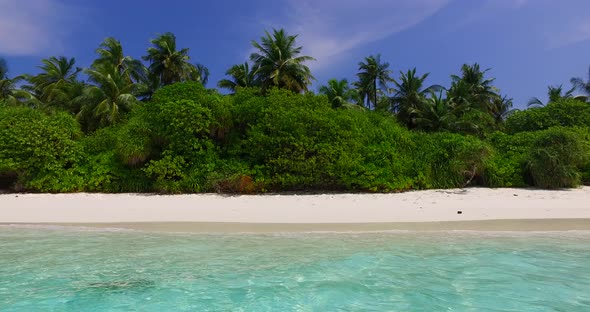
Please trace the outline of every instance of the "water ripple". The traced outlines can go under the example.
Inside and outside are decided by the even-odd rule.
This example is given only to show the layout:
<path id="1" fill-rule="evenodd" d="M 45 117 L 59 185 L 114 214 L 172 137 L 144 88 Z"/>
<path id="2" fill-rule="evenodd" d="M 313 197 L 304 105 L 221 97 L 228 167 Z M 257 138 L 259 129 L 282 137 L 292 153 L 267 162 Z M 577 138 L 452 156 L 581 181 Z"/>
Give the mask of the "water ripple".
<path id="1" fill-rule="evenodd" d="M 590 311 L 590 233 L 578 232 L 546 233 L 510 233 L 494 234 L 445 232 L 433 233 L 317 233 L 278 235 L 243 235 L 163 234 L 127 231 L 95 231 L 21 227 L 0 227 L 0 311 L 293 311 Z"/>

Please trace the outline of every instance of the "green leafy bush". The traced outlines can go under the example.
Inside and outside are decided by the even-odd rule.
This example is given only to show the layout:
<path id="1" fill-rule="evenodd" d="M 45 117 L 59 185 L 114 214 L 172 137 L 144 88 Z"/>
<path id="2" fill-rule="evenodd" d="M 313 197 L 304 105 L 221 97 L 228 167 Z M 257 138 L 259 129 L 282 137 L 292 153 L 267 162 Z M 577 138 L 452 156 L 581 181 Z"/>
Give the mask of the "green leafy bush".
<path id="1" fill-rule="evenodd" d="M 347 152 L 340 155 L 337 171 L 344 186 L 348 189 L 356 191 L 386 192 L 407 190 L 414 188 L 414 179 L 412 175 L 413 159 L 411 152 L 416 146 L 412 139 L 412 134 L 404 128 L 399 126 L 392 117 L 387 117 L 377 113 L 352 110 L 338 110 L 338 119 L 343 139 L 342 145 Z"/>
<path id="2" fill-rule="evenodd" d="M 190 101 L 196 103 L 200 106 L 209 110 L 211 115 L 209 122 L 209 129 L 211 137 L 215 139 L 223 139 L 231 126 L 231 115 L 227 97 L 222 96 L 214 90 L 205 89 L 203 85 L 197 82 L 183 82 L 166 86 L 155 92 L 150 103 L 159 105 L 181 101 Z"/>
<path id="3" fill-rule="evenodd" d="M 489 140 L 496 151 L 487 164 L 485 175 L 486 185 L 498 187 L 511 187 L 534 186 L 545 188 L 573 187 L 580 184 L 585 169 L 589 162 L 590 142 L 587 128 L 569 128 L 555 127 L 543 131 L 521 132 L 511 135 L 496 132 Z"/>
<path id="4" fill-rule="evenodd" d="M 312 187 L 331 189 L 337 184 L 331 168 L 341 147 L 339 143 L 338 129 L 332 126 L 334 120 L 331 108 L 324 98 L 311 95 L 296 95 L 287 91 L 271 90 L 266 98 L 255 96 L 254 100 L 237 97 L 238 101 L 246 101 L 245 106 L 236 101 L 237 108 L 244 108 L 244 112 L 249 118 L 243 118 L 238 110 L 235 118 L 242 127 L 235 129 L 239 132 L 233 134 L 236 139 L 232 141 L 230 155 L 242 157 L 254 167 L 259 167 L 266 182 L 266 187 L 271 190 L 300 190 Z M 246 125 L 242 124 L 240 120 L 248 120 Z M 246 133 L 240 133 L 245 127 Z M 330 137 L 330 142 L 325 138 Z M 252 109 L 258 110 L 253 113 Z"/>
<path id="5" fill-rule="evenodd" d="M 305 191 L 394 192 L 415 189 L 450 188 L 477 185 L 500 187 L 536 186 L 546 188 L 572 187 L 582 183 L 590 183 L 590 150 L 589 105 L 572 100 L 559 101 L 548 106 L 514 114 L 506 123 L 507 132 L 488 133 L 496 126 L 475 114 L 463 116 L 467 124 L 478 124 L 475 136 L 446 132 L 427 133 L 412 131 L 400 126 L 393 115 L 361 109 L 333 109 L 326 97 L 272 89 L 261 95 L 259 90 L 243 88 L 232 96 L 223 96 L 196 83 L 178 83 L 159 89 L 149 102 L 137 105 L 123 121 L 84 136 L 77 121 L 68 113 L 47 114 L 30 108 L 0 106 L 0 186 L 20 190 L 51 192 L 155 192 L 170 193 L 215 192 L 244 194 L 273 191 Z"/>
<path id="6" fill-rule="evenodd" d="M 528 166 L 534 185 L 543 188 L 553 188 L 576 187 L 581 183 L 581 176 L 580 167 L 588 163 L 588 151 L 584 149 L 583 143 L 579 136 L 575 133 L 566 129 L 553 128 L 546 131 L 541 132 L 534 142 L 531 151 L 530 157 L 528 161 Z"/>
<path id="7" fill-rule="evenodd" d="M 39 111 L 23 107 L 0 107 L 0 176 L 13 177 L 10 187 L 18 191 L 24 190 L 50 192 L 60 192 L 79 191 L 83 190 L 83 179 L 77 173 L 77 168 L 84 156 L 78 140 L 82 135 L 79 125 L 74 118 L 65 113 L 58 113 L 51 115 L 46 115 Z"/>
<path id="8" fill-rule="evenodd" d="M 161 192 L 174 193 L 180 193 L 183 191 L 182 182 L 185 177 L 185 172 L 187 168 L 187 164 L 185 160 L 182 156 L 174 155 L 170 153 L 165 153 L 161 159 L 157 160 L 153 160 L 143 169 L 148 176 L 155 179 L 155 189 Z"/>
<path id="9" fill-rule="evenodd" d="M 144 164 L 155 154 L 153 150 L 155 145 L 152 143 L 153 127 L 148 121 L 145 115 L 146 114 L 145 110 L 142 106 L 132 113 L 128 123 L 116 128 L 117 139 L 114 143 L 116 154 L 123 163 L 129 166 L 138 167 Z"/>
<path id="10" fill-rule="evenodd" d="M 145 111 L 137 116 L 143 120 L 135 122 L 139 128 L 148 128 L 150 160 L 142 170 L 154 180 L 154 191 L 176 193 L 183 192 L 201 192 L 207 190 L 208 183 L 206 179 L 219 163 L 219 150 L 216 140 L 226 132 L 220 128 L 224 120 L 228 118 L 229 110 L 223 98 L 218 94 L 205 89 L 198 84 L 182 83 L 169 86 L 161 89 L 155 93 L 151 101 L 144 106 Z M 147 144 L 139 142 L 138 147 Z"/>
<path id="11" fill-rule="evenodd" d="M 523 132 L 512 135 L 496 132 L 488 138 L 488 141 L 494 149 L 487 162 L 484 174 L 484 184 L 493 187 L 523 187 L 532 185 L 527 169 L 527 162 L 529 158 L 530 150 L 535 139 L 535 132 Z"/>
<path id="12" fill-rule="evenodd" d="M 416 133 L 414 139 L 416 143 L 416 147 L 413 152 L 414 160 L 414 174 L 416 177 L 416 188 L 420 189 L 441 188 L 451 188 L 462 187 L 477 182 L 481 176 L 485 168 L 485 162 L 491 150 L 487 144 L 475 137 L 449 133 L 440 133 L 426 134 Z"/>
<path id="13" fill-rule="evenodd" d="M 544 107 L 536 108 L 532 108 L 522 111 L 518 111 L 510 115 L 505 124 L 506 132 L 511 133 L 526 132 L 544 130 L 553 127 L 590 127 L 590 104 L 573 99 L 563 99 L 549 104 Z"/>
<path id="14" fill-rule="evenodd" d="M 236 94 L 233 109 L 235 127 L 231 133 L 232 139 L 225 157 L 243 159 L 254 169 L 254 181 L 263 183 L 264 189 L 280 191 L 312 189 L 387 192 L 421 188 L 462 186 L 481 171 L 488 148 L 486 144 L 476 138 L 454 134 L 415 134 L 397 124 L 393 117 L 377 113 L 354 110 L 333 110 L 324 96 L 301 95 L 279 90 L 271 90 L 267 97 L 260 97 L 254 92 L 247 90 Z"/>

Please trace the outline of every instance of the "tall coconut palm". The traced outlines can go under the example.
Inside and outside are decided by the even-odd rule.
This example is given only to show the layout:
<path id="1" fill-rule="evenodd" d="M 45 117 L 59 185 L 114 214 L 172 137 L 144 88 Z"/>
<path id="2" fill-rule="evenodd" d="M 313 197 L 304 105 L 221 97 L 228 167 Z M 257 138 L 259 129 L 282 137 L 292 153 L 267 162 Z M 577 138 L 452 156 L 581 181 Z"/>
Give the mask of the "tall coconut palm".
<path id="1" fill-rule="evenodd" d="M 250 55 L 250 59 L 254 64 L 257 69 L 256 74 L 256 79 L 260 81 L 263 90 L 273 87 L 284 88 L 298 93 L 308 91 L 308 87 L 314 79 L 309 68 L 303 63 L 316 60 L 309 56 L 301 56 L 302 46 L 296 46 L 296 41 L 297 35 L 288 35 L 284 29 L 278 30 L 274 29 L 272 34 L 265 32 L 265 36 L 261 38 L 260 43 L 252 40 L 252 45 L 257 51 Z"/>
<path id="2" fill-rule="evenodd" d="M 41 102 L 48 106 L 67 106 L 73 99 L 80 83 L 77 78 L 82 69 L 75 66 L 75 58 L 68 58 L 61 56 L 42 60 L 43 65 L 39 67 L 43 72 L 35 76 L 30 76 L 26 79 L 32 84 L 26 88 L 31 90 Z"/>
<path id="3" fill-rule="evenodd" d="M 225 74 L 231 78 L 229 79 L 223 79 L 218 82 L 218 87 L 221 88 L 226 89 L 234 93 L 240 88 L 251 87 L 257 86 L 258 84 L 256 80 L 256 68 L 250 68 L 249 62 L 245 62 L 242 64 L 233 65 L 231 68 L 227 70 Z"/>
<path id="4" fill-rule="evenodd" d="M 95 66 L 85 71 L 93 85 L 88 86 L 77 100 L 81 105 L 81 109 L 78 115 L 79 118 L 85 126 L 87 130 L 92 130 L 98 127 L 110 125 L 119 121 L 124 113 L 128 112 L 137 103 L 137 99 L 134 94 L 136 85 L 130 82 L 129 83 L 127 70 L 120 72 L 115 66 L 109 65 L 104 65 L 100 66 Z"/>
<path id="5" fill-rule="evenodd" d="M 499 96 L 497 88 L 492 85 L 495 78 L 486 78 L 485 75 L 490 69 L 481 70 L 480 65 L 476 63 L 472 65 L 464 64 L 461 69 L 461 76 L 453 75 L 451 76 L 453 83 L 449 91 L 451 97 L 455 98 L 457 100 L 461 97 L 461 101 L 470 103 L 475 108 L 489 113 L 491 103 Z"/>
<path id="6" fill-rule="evenodd" d="M 125 73 L 126 78 L 130 81 L 139 82 L 147 75 L 147 69 L 140 61 L 135 59 L 130 56 L 125 56 L 121 42 L 112 37 L 107 37 L 100 45 L 96 52 L 99 56 L 93 63 L 92 67 L 103 66 L 113 66 L 120 74 Z"/>
<path id="7" fill-rule="evenodd" d="M 357 98 L 356 90 L 350 88 L 348 81 L 345 79 L 340 80 L 334 79 L 330 79 L 327 85 L 321 86 L 319 89 L 319 93 L 327 96 L 333 108 L 339 108 L 351 103 Z"/>
<path id="8" fill-rule="evenodd" d="M 406 73 L 402 72 L 399 81 L 394 79 L 393 82 L 395 86 L 393 89 L 394 94 L 390 100 L 391 105 L 390 109 L 393 113 L 397 113 L 398 120 L 410 128 L 414 127 L 410 113 L 410 111 L 420 105 L 428 95 L 434 92 L 439 92 L 445 88 L 439 85 L 434 85 L 424 88 L 424 82 L 430 74 L 428 73 L 424 74 L 421 76 L 417 76 L 415 68 L 411 70 L 408 70 Z"/>
<path id="9" fill-rule="evenodd" d="M 163 86 L 183 81 L 190 80 L 194 77 L 196 69 L 194 65 L 190 63 L 189 50 L 188 48 L 177 50 L 175 34 L 170 33 L 165 33 L 151 40 L 152 47 L 148 48 L 147 55 L 142 58 L 150 63 L 149 70 L 153 76 L 158 78 Z"/>
<path id="10" fill-rule="evenodd" d="M 387 89 L 387 83 L 394 81 L 391 77 L 391 70 L 389 70 L 389 62 L 382 63 L 379 53 L 375 56 L 372 55 L 367 57 L 363 61 L 359 63 L 359 72 L 357 73 L 358 81 L 355 85 L 357 86 L 359 94 L 363 102 L 365 102 L 370 109 L 371 103 L 376 106 L 378 102 L 378 95 L 380 91 L 384 93 Z"/>
<path id="11" fill-rule="evenodd" d="M 548 86 L 548 92 L 547 90 L 548 99 L 548 103 L 556 102 L 561 99 L 566 98 L 574 98 L 573 92 L 578 88 L 575 86 L 568 90 L 563 93 L 563 85 L 558 86 Z M 540 107 L 546 105 L 538 98 L 534 97 L 529 100 L 527 104 L 528 107 Z M 581 98 L 579 96 L 575 98 Z"/>
<path id="12" fill-rule="evenodd" d="M 8 78 L 8 67 L 6 61 L 2 58 L 0 58 L 0 102 L 10 105 L 15 105 L 24 103 L 29 104 L 34 104 L 35 99 L 28 91 L 22 90 L 17 87 L 17 84 L 25 78 L 23 76 L 19 76 L 12 78 Z"/>

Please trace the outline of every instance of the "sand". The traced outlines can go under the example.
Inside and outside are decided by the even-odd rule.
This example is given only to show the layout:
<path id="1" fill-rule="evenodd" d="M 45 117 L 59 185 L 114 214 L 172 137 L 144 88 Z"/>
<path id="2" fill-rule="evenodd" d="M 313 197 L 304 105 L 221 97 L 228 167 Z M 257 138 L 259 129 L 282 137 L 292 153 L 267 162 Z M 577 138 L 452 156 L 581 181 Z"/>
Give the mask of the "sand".
<path id="1" fill-rule="evenodd" d="M 227 196 L 210 194 L 194 195 L 89 194 L 85 193 L 69 194 L 0 194 L 0 224 L 52 224 L 125 228 L 164 231 L 230 232 L 323 231 L 443 230 L 561 230 L 590 230 L 590 186 L 577 189 L 553 191 L 524 189 L 498 189 L 478 188 L 418 191 L 395 194 L 348 194 Z"/>

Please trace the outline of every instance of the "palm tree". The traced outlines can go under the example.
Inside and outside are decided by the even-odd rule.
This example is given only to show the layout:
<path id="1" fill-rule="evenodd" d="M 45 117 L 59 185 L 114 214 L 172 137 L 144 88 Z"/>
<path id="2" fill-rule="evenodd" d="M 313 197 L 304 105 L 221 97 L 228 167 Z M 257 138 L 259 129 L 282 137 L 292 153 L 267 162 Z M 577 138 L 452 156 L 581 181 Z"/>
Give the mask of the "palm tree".
<path id="1" fill-rule="evenodd" d="M 506 96 L 501 97 L 496 97 L 492 103 L 490 112 L 496 124 L 501 124 L 508 116 L 514 112 L 513 108 L 513 99 Z"/>
<path id="2" fill-rule="evenodd" d="M 378 102 L 378 97 L 379 91 L 384 92 L 387 88 L 387 83 L 393 81 L 391 77 L 391 70 L 389 70 L 389 62 L 382 63 L 380 59 L 380 55 L 379 55 L 366 57 L 363 62 L 359 62 L 359 71 L 357 74 L 359 80 L 356 84 L 360 96 L 362 101 L 367 103 L 367 107 L 370 107 L 372 102 L 375 107 Z"/>
<path id="3" fill-rule="evenodd" d="M 176 38 L 174 34 L 168 32 L 158 36 L 154 39 L 150 40 L 152 47 L 148 48 L 147 55 L 142 58 L 150 63 L 149 70 L 152 75 L 160 80 L 162 86 L 188 80 L 193 80 L 196 69 L 194 65 L 190 63 L 190 58 L 188 54 L 189 50 L 188 47 L 177 51 L 176 42 Z"/>
<path id="4" fill-rule="evenodd" d="M 144 78 L 143 76 L 142 80 L 136 85 L 136 90 L 135 92 L 137 97 L 143 101 L 149 101 L 153 95 L 155 91 L 162 87 L 162 83 L 159 76 L 153 73 L 149 72 Z"/>
<path id="5" fill-rule="evenodd" d="M 279 30 L 274 29 L 272 34 L 265 32 L 265 36 L 261 37 L 261 42 L 252 41 L 252 45 L 257 51 L 250 55 L 250 59 L 254 64 L 257 69 L 256 74 L 256 80 L 260 80 L 263 91 L 273 86 L 290 90 L 298 93 L 308 91 L 308 87 L 314 79 L 309 68 L 303 63 L 316 60 L 309 56 L 301 56 L 302 46 L 296 47 L 296 41 L 297 35 L 288 35 L 283 28 Z"/>
<path id="6" fill-rule="evenodd" d="M 80 83 L 77 78 L 82 69 L 75 66 L 75 58 L 68 58 L 61 56 L 42 60 L 43 65 L 39 67 L 43 72 L 35 76 L 28 76 L 27 79 L 32 85 L 25 87 L 32 91 L 41 102 L 48 106 L 67 106 L 76 95 L 75 93 L 79 88 Z"/>
<path id="7" fill-rule="evenodd" d="M 368 81 L 360 82 L 362 81 L 356 81 L 352 83 L 358 95 L 358 105 L 364 107 L 370 107 L 370 101 L 373 88 L 373 84 Z M 389 103 L 386 105 L 389 106 Z"/>
<path id="8" fill-rule="evenodd" d="M 121 42 L 112 37 L 107 37 L 100 45 L 96 52 L 100 56 L 93 62 L 92 67 L 103 66 L 113 66 L 120 74 L 125 73 L 126 78 L 130 81 L 138 82 L 143 80 L 143 79 L 147 74 L 147 69 L 140 61 L 135 59 L 130 56 L 125 56 L 123 50 Z"/>
<path id="9" fill-rule="evenodd" d="M 108 65 L 102 65 L 100 66 L 95 66 L 85 71 L 93 85 L 88 86 L 84 91 L 82 95 L 75 100 L 81 104 L 80 112 L 78 114 L 79 119 L 83 122 L 88 130 L 93 130 L 99 126 L 104 126 L 113 124 L 120 120 L 123 114 L 129 111 L 138 101 L 134 94 L 136 85 L 128 80 L 129 74 L 127 69 L 120 73 L 116 66 Z"/>
<path id="10" fill-rule="evenodd" d="M 585 100 L 585 96 L 578 96 L 574 97 L 573 93 L 577 87 L 575 86 L 568 90 L 563 95 L 563 85 L 557 86 L 548 86 L 548 93 L 547 91 L 548 99 L 548 103 L 552 103 L 564 98 L 576 98 L 580 99 Z M 529 100 L 527 104 L 528 107 L 540 107 L 546 105 L 538 98 L 534 97 Z"/>
<path id="11" fill-rule="evenodd" d="M 583 96 L 577 96 L 576 98 L 586 101 L 588 101 L 589 98 L 590 100 L 590 77 L 588 81 L 585 81 L 581 78 L 573 77 L 575 78 L 571 78 L 571 82 L 576 89 L 580 90 L 583 94 Z M 589 69 L 589 78 L 590 76 L 590 67 Z"/>
<path id="12" fill-rule="evenodd" d="M 319 88 L 319 93 L 326 95 L 333 108 L 339 108 L 351 103 L 357 98 L 356 90 L 350 88 L 348 81 L 345 79 L 340 80 L 334 79 L 329 79 L 328 84 Z"/>
<path id="13" fill-rule="evenodd" d="M 234 93 L 240 88 L 253 87 L 258 85 L 256 79 L 256 68 L 250 69 L 250 66 L 248 62 L 244 62 L 243 64 L 234 65 L 224 73 L 232 79 L 223 79 L 218 82 L 218 87 L 220 88 L 227 89 Z"/>
<path id="14" fill-rule="evenodd" d="M 433 85 L 423 89 L 424 82 L 430 74 L 428 73 L 418 77 L 416 74 L 416 68 L 405 72 L 401 72 L 400 80 L 398 81 L 394 79 L 393 82 L 395 86 L 393 89 L 394 94 L 390 101 L 391 105 L 390 110 L 395 113 L 396 113 L 399 120 L 410 128 L 414 127 L 411 116 L 410 111 L 420 105 L 420 104 L 427 96 L 433 92 L 439 92 L 445 88 L 439 85 Z"/>
<path id="15" fill-rule="evenodd" d="M 22 103 L 27 103 L 35 102 L 36 99 L 28 92 L 24 90 L 17 88 L 17 84 L 25 78 L 22 76 L 18 76 L 13 78 L 9 78 L 7 74 L 8 72 L 8 67 L 6 61 L 2 58 L 0 58 L 0 102 L 10 105 L 16 105 Z"/>
<path id="16" fill-rule="evenodd" d="M 497 88 L 492 85 L 494 78 L 486 79 L 485 74 L 491 69 L 481 70 L 479 64 L 476 63 L 472 65 L 464 64 L 461 69 L 461 76 L 453 75 L 451 76 L 453 84 L 449 90 L 449 93 L 451 97 L 458 101 L 467 102 L 474 108 L 481 110 L 485 112 L 489 112 L 491 103 L 499 96 Z"/>
<path id="17" fill-rule="evenodd" d="M 209 77 L 210 73 L 208 68 L 204 65 L 199 63 L 195 64 L 194 65 L 195 69 L 191 76 L 191 80 L 201 82 L 201 83 L 204 87 L 208 82 Z"/>
<path id="18" fill-rule="evenodd" d="M 430 97 L 424 99 L 417 107 L 410 109 L 410 113 L 412 117 L 417 129 L 430 132 L 444 131 L 465 132 L 472 132 L 478 128 L 476 124 L 468 120 L 461 118 L 469 111 L 469 107 L 461 105 L 456 105 L 442 96 L 442 91 L 438 95 L 432 91 Z"/>

